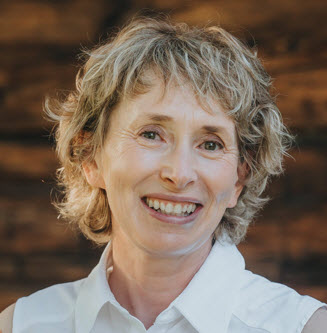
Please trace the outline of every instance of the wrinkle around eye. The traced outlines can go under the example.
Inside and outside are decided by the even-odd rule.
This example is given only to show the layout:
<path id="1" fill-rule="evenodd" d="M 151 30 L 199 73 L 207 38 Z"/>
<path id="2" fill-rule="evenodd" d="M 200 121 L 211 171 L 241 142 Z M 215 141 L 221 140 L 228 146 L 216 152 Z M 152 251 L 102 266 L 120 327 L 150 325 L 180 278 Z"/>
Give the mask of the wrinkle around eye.
<path id="1" fill-rule="evenodd" d="M 238 149 L 236 148 L 228 148 L 224 147 L 224 148 L 213 151 L 202 149 L 200 149 L 201 155 L 206 159 L 215 161 L 224 161 L 228 163 L 232 163 L 232 160 L 237 160 L 239 155 Z"/>
<path id="2" fill-rule="evenodd" d="M 162 147 L 165 142 L 166 141 L 161 138 L 160 134 L 156 134 L 157 137 L 155 139 L 151 139 L 143 136 L 142 134 L 145 132 L 153 132 L 151 131 L 142 131 L 142 132 L 137 134 L 135 139 L 134 142 L 135 142 L 140 146 L 146 148 L 157 148 Z"/>

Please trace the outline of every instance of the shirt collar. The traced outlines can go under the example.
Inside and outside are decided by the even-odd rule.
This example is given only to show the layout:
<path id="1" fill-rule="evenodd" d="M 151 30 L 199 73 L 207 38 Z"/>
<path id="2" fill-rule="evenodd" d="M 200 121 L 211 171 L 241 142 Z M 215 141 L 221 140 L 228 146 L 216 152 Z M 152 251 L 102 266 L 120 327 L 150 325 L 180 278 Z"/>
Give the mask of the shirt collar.
<path id="1" fill-rule="evenodd" d="M 240 276 L 245 267 L 244 259 L 235 245 L 230 244 L 227 242 L 220 242 L 216 241 L 204 263 L 185 289 L 173 303 L 174 305 L 197 331 L 201 333 L 219 332 L 226 333 L 237 299 L 237 295 L 241 286 L 241 281 Z"/>
<path id="2" fill-rule="evenodd" d="M 240 287 L 240 276 L 245 267 L 244 259 L 235 246 L 223 241 L 220 242 L 216 241 L 204 263 L 185 289 L 170 305 L 169 308 L 175 307 L 196 330 L 201 333 L 220 332 L 227 332 L 228 325 L 230 321 Z M 98 264 L 84 281 L 78 294 L 75 311 L 75 327 L 77 332 L 82 333 L 90 333 L 98 314 L 105 303 L 110 302 L 114 304 L 116 301 L 111 291 L 107 281 L 107 268 L 108 261 L 111 257 L 111 252 L 110 241 L 104 251 Z"/>
<path id="3" fill-rule="evenodd" d="M 106 277 L 107 261 L 110 256 L 111 246 L 110 248 L 110 241 L 102 254 L 99 262 L 84 281 L 78 293 L 75 310 L 75 324 L 76 332 L 83 333 L 89 333 L 94 325 L 97 316 L 104 304 L 111 300 L 113 296 L 110 290 Z"/>

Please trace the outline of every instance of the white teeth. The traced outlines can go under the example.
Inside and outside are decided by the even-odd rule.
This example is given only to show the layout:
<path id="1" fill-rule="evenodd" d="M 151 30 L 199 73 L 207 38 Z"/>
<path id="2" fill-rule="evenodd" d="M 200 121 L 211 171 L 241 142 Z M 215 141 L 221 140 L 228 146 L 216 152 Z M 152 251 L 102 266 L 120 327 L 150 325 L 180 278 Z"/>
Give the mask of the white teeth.
<path id="1" fill-rule="evenodd" d="M 169 203 L 166 205 L 165 212 L 170 213 L 173 211 L 173 205 L 170 203 Z"/>
<path id="2" fill-rule="evenodd" d="M 160 208 L 161 212 L 166 214 L 169 215 L 182 216 L 186 216 L 195 211 L 196 207 L 196 205 L 192 203 L 190 204 L 179 204 L 173 205 L 175 204 L 169 203 L 165 204 L 164 202 L 160 202 L 159 200 L 146 198 L 146 202 L 149 207 L 151 208 L 153 207 L 156 211 Z"/>
<path id="3" fill-rule="evenodd" d="M 158 200 L 155 200 L 154 203 L 154 207 L 156 210 L 159 209 L 160 205 Z"/>
<path id="4" fill-rule="evenodd" d="M 176 214 L 180 214 L 182 212 L 182 208 L 181 204 L 177 204 L 174 208 L 174 213 Z"/>
<path id="5" fill-rule="evenodd" d="M 163 211 L 165 211 L 165 205 L 162 201 L 160 204 L 160 209 Z"/>

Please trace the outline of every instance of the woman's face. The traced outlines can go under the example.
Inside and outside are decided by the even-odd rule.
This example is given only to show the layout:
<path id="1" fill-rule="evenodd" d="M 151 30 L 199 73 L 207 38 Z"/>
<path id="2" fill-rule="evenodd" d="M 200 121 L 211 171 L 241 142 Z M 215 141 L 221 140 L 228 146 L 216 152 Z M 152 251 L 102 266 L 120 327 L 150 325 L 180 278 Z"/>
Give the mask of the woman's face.
<path id="1" fill-rule="evenodd" d="M 110 126 L 104 147 L 96 161 L 102 185 L 106 190 L 112 217 L 113 241 L 117 242 L 123 238 L 149 253 L 157 255 L 179 255 L 195 250 L 209 242 L 226 209 L 235 206 L 242 187 L 238 180 L 238 149 L 234 123 L 225 113 L 221 106 L 217 104 L 211 114 L 201 108 L 189 88 L 171 87 L 164 96 L 159 79 L 157 84 L 147 93 L 132 99 L 123 101 L 111 115 Z"/>

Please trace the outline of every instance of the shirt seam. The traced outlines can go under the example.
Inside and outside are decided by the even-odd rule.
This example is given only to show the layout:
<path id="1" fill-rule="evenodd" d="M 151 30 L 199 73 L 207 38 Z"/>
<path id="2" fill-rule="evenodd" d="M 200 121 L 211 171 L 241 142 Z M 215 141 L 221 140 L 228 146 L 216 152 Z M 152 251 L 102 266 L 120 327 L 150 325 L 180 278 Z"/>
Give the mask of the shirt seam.
<path id="1" fill-rule="evenodd" d="M 232 314 L 232 316 L 236 317 L 239 320 L 246 326 L 249 328 L 261 330 L 264 332 L 268 333 L 272 333 L 272 332 L 267 330 L 267 329 L 261 327 L 248 324 L 247 322 L 242 319 L 237 315 L 236 314 Z"/>

